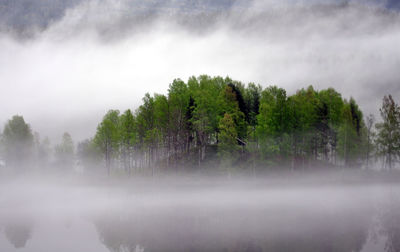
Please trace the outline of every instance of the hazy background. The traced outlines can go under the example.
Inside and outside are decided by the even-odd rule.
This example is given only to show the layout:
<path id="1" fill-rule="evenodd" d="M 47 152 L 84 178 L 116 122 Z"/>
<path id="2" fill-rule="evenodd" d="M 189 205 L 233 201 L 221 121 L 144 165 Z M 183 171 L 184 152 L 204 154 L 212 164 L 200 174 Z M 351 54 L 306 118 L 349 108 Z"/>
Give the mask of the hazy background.
<path id="1" fill-rule="evenodd" d="M 22 114 L 34 130 L 50 137 L 53 144 L 59 142 L 63 132 L 68 131 L 76 142 L 94 135 L 97 124 L 108 109 L 134 109 L 141 104 L 141 99 L 145 93 L 165 93 L 174 78 L 186 79 L 190 76 L 202 74 L 228 76 L 240 81 L 258 83 L 264 87 L 272 84 L 283 87 L 292 93 L 311 84 L 317 89 L 334 87 L 347 98 L 353 96 L 360 105 L 365 114 L 372 113 L 377 114 L 383 95 L 391 93 L 398 102 L 400 97 L 400 18 L 397 1 L 302 1 L 290 0 L 282 1 L 188 0 L 184 1 L 96 0 L 41 0 L 0 0 L 0 131 L 5 123 L 13 114 Z"/>

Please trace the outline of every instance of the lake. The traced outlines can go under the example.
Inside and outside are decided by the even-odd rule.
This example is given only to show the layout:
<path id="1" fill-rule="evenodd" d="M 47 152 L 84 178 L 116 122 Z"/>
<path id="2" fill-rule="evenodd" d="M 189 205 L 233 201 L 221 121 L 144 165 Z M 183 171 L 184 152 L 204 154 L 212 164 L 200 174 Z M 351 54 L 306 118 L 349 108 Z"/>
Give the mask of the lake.
<path id="1" fill-rule="evenodd" d="M 17 251 L 44 252 L 48 251 L 69 252 L 111 251 L 116 252 L 151 251 L 361 251 L 365 252 L 400 251 L 400 188 L 397 183 L 381 182 L 377 183 L 330 181 L 318 183 L 306 180 L 301 181 L 280 179 L 215 180 L 179 178 L 171 179 L 93 180 L 87 181 L 81 178 L 25 178 L 2 179 L 0 187 L 0 251 L 10 252 Z"/>

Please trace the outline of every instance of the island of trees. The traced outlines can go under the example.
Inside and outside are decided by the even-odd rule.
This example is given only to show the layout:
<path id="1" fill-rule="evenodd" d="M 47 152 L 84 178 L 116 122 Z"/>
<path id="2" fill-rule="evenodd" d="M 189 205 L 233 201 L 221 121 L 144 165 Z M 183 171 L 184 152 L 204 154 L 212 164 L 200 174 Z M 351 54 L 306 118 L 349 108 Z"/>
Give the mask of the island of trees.
<path id="1" fill-rule="evenodd" d="M 64 133 L 61 143 L 52 150 L 48 139 L 41 140 L 38 134 L 33 132 L 21 116 L 15 116 L 6 123 L 1 138 L 1 147 L 2 166 L 21 167 L 34 163 L 39 167 L 55 166 L 60 167 L 73 167 L 89 171 L 99 171 L 104 167 L 107 174 L 122 173 L 130 175 L 141 174 L 151 175 L 172 171 L 199 171 L 210 170 L 229 173 L 236 172 L 254 172 L 271 170 L 343 169 L 379 167 L 386 170 L 391 170 L 396 166 L 400 153 L 400 108 L 390 95 L 384 97 L 380 110 L 381 120 L 376 123 L 373 114 L 365 117 L 354 98 L 346 99 L 333 88 L 316 90 L 311 86 L 300 89 L 294 94 L 290 95 L 283 89 L 276 86 L 263 87 L 251 83 L 247 85 L 229 78 L 202 76 L 192 77 L 186 82 L 177 78 L 169 85 L 168 94 L 145 94 L 142 105 L 134 111 L 109 110 L 98 125 L 96 134 L 92 138 L 79 143 L 75 151 L 72 139 L 68 133 Z"/>

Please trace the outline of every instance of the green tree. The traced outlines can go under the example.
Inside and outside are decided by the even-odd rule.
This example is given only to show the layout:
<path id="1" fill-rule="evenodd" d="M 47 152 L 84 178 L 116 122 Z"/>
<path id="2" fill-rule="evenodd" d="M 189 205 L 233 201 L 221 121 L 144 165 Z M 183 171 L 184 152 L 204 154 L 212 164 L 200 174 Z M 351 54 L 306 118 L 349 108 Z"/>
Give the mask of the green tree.
<path id="1" fill-rule="evenodd" d="M 292 140 L 292 167 L 297 166 L 301 166 L 305 167 L 309 163 L 310 159 L 316 159 L 315 136 L 315 127 L 317 120 L 317 106 L 318 104 L 317 93 L 311 85 L 306 89 L 301 89 L 287 99 L 288 107 L 291 132 Z"/>
<path id="2" fill-rule="evenodd" d="M 198 77 L 190 77 L 187 83 L 177 78 L 170 84 L 167 95 L 157 94 L 144 96 L 142 105 L 136 110 L 134 116 L 130 110 L 119 116 L 119 112 L 110 111 L 99 125 L 93 144 L 104 154 L 109 171 L 112 159 L 117 161 L 129 172 L 133 164 L 139 168 L 151 167 L 152 175 L 157 167 L 180 167 L 198 161 L 199 167 L 206 157 L 211 161 L 214 155 L 211 149 L 218 148 L 221 158 L 226 152 L 226 136 L 233 125 L 236 137 L 235 149 L 243 144 L 238 161 L 252 162 L 255 172 L 255 164 L 268 163 L 288 166 L 290 161 L 292 168 L 314 164 L 336 164 L 337 157 L 341 158 L 346 166 L 356 166 L 366 159 L 369 163 L 369 149 L 371 145 L 370 128 L 365 126 L 362 113 L 353 98 L 346 102 L 334 88 L 317 91 L 311 86 L 299 90 L 289 97 L 284 89 L 274 86 L 264 89 L 251 83 L 246 86 L 240 82 L 227 78 L 202 75 Z"/>
<path id="3" fill-rule="evenodd" d="M 327 89 L 319 91 L 318 94 L 318 100 L 319 98 L 317 113 L 317 120 L 316 127 L 318 135 L 319 141 L 319 152 L 321 153 L 324 160 L 327 161 L 335 162 L 336 158 L 337 136 L 338 131 L 342 121 L 342 116 L 341 118 L 344 103 L 341 95 L 332 88 Z"/>
<path id="4" fill-rule="evenodd" d="M 377 141 L 379 148 L 379 153 L 384 156 L 385 160 L 385 165 L 391 170 L 394 164 L 394 163 L 400 154 L 400 108 L 398 104 L 394 101 L 391 95 L 387 95 L 389 96 L 384 96 L 382 106 L 380 109 L 380 112 L 383 122 L 375 125 L 378 131 L 377 137 Z"/>
<path id="5" fill-rule="evenodd" d="M 169 87 L 168 94 L 169 116 L 169 130 L 168 152 L 170 157 L 172 151 L 174 158 L 175 163 L 183 153 L 187 153 L 188 149 L 190 132 L 188 132 L 186 118 L 188 108 L 190 99 L 190 95 L 188 87 L 183 81 L 179 79 L 175 79 Z"/>
<path id="6" fill-rule="evenodd" d="M 155 153 L 154 158 L 155 158 L 154 162 L 158 163 L 162 163 L 166 162 L 165 166 L 169 167 L 170 163 L 171 153 L 172 138 L 171 127 L 171 121 L 174 118 L 171 118 L 170 107 L 168 99 L 165 95 L 155 94 L 154 97 L 154 128 L 152 133 L 157 141 L 155 147 Z"/>
<path id="7" fill-rule="evenodd" d="M 159 133 L 156 127 L 155 113 L 155 104 L 154 97 L 152 97 L 147 93 L 143 99 L 143 104 L 138 108 L 136 112 L 137 138 L 137 144 L 138 150 L 142 151 L 141 166 L 142 167 L 146 166 L 151 169 L 152 174 L 154 174 L 154 167 L 153 163 L 155 156 L 155 151 L 158 145 L 159 139 Z"/>
<path id="8" fill-rule="evenodd" d="M 120 133 L 119 130 L 119 110 L 109 110 L 103 118 L 102 122 L 98 125 L 96 134 L 94 138 L 94 143 L 97 148 L 99 148 L 105 159 L 106 164 L 107 174 L 110 175 L 111 167 L 111 163 L 113 156 L 117 155 L 119 148 Z"/>
<path id="9" fill-rule="evenodd" d="M 358 106 L 352 97 L 349 102 L 345 101 L 343 108 L 342 115 L 342 123 L 339 129 L 338 138 L 338 152 L 344 162 L 345 166 L 349 167 L 360 166 L 360 159 L 362 158 L 363 150 L 362 146 L 363 142 L 363 130 L 365 126 L 363 122 L 362 113 L 359 109 Z"/>
<path id="10" fill-rule="evenodd" d="M 198 161 L 199 167 L 204 158 L 205 160 L 206 146 L 209 144 L 218 142 L 218 131 L 220 116 L 221 115 L 220 98 L 221 91 L 226 85 L 225 81 L 221 78 L 211 78 L 208 76 L 203 75 L 198 78 L 191 77 L 188 82 L 190 95 L 194 98 L 194 108 L 192 114 L 191 122 L 195 131 L 196 139 L 196 147 L 198 151 Z"/>
<path id="11" fill-rule="evenodd" d="M 3 131 L 3 142 L 5 151 L 4 155 L 7 166 L 19 168 L 25 166 L 31 162 L 34 144 L 33 139 L 33 135 L 30 127 L 24 120 L 22 116 L 15 115 L 6 124 Z"/>
<path id="12" fill-rule="evenodd" d="M 228 170 L 229 175 L 230 173 L 230 167 L 232 166 L 232 162 L 235 157 L 237 153 L 238 148 L 237 141 L 238 136 L 234 121 L 231 115 L 227 113 L 225 113 L 223 118 L 220 120 L 219 127 L 220 132 L 219 139 L 220 141 L 218 145 L 218 153 L 221 158 L 224 165 Z"/>
<path id="13" fill-rule="evenodd" d="M 245 89 L 244 98 L 246 106 L 248 110 L 248 119 L 249 125 L 251 125 L 254 129 L 257 124 L 257 116 L 259 113 L 260 100 L 261 96 L 262 88 L 260 85 L 256 85 L 252 83 L 249 83 L 247 88 Z"/>
<path id="14" fill-rule="evenodd" d="M 125 170 L 128 174 L 131 174 L 131 170 L 133 165 L 133 156 L 134 148 L 136 141 L 136 126 L 135 119 L 130 109 L 128 109 L 121 115 L 119 119 L 120 123 L 119 124 L 120 128 L 119 131 L 121 144 L 120 149 L 121 147 L 121 155 L 123 166 Z"/>
<path id="15" fill-rule="evenodd" d="M 259 138 L 261 151 L 265 159 L 272 161 L 282 161 L 290 155 L 290 145 L 288 145 L 288 134 L 291 129 L 290 111 L 285 90 L 274 86 L 272 86 L 264 90 L 261 95 L 260 106 L 260 112 L 257 118 L 258 125 L 256 130 L 258 138 Z"/>
<path id="16" fill-rule="evenodd" d="M 221 92 L 220 108 L 221 108 L 224 117 L 227 112 L 232 118 L 238 135 L 238 139 L 243 142 L 247 139 L 247 124 L 245 118 L 245 114 L 246 110 L 243 99 L 240 92 L 238 88 L 237 88 L 232 84 L 227 84 Z M 242 109 L 239 108 L 242 106 Z"/>

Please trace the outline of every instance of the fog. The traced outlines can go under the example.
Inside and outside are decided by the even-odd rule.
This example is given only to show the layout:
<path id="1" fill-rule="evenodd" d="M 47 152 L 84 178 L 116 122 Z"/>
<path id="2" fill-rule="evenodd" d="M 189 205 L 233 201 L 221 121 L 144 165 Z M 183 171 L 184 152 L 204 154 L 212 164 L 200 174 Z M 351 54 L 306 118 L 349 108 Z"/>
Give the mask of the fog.
<path id="1" fill-rule="evenodd" d="M 343 177 L 330 174 L 310 176 L 255 178 L 240 178 L 232 179 L 195 177 L 169 177 L 150 179 L 109 180 L 77 177 L 21 177 L 2 182 L 0 186 L 0 251 L 189 251 L 294 251 L 398 251 L 399 196 L 400 188 L 395 184 L 381 181 L 372 183 L 361 176 L 343 172 Z"/>
<path id="2" fill-rule="evenodd" d="M 194 1 L 87 0 L 21 1 L 0 1 L 0 137 L 6 121 L 13 117 L 14 124 L 2 138 L 0 155 L 0 251 L 72 251 L 76 252 L 105 251 L 118 252 L 161 251 L 400 251 L 400 194 L 397 153 L 379 152 L 372 141 L 375 121 L 371 120 L 368 130 L 364 127 L 357 103 L 365 115 L 372 113 L 378 118 L 383 95 L 391 94 L 397 102 L 400 98 L 400 5 L 393 1 L 252 0 Z M 107 121 L 113 128 L 107 138 L 77 143 L 93 136 L 104 114 L 111 109 L 137 109 L 146 93 L 167 94 L 169 85 L 176 77 L 183 80 L 203 74 L 226 77 L 243 82 L 283 87 L 289 95 L 312 84 L 317 90 L 333 87 L 338 91 L 340 109 L 334 125 L 328 120 L 328 107 L 323 107 L 326 116 L 310 127 L 304 119 L 310 111 L 306 105 L 297 116 L 301 130 L 265 132 L 266 138 L 255 138 L 256 124 L 243 114 L 242 125 L 233 120 L 240 117 L 239 93 L 226 83 L 220 95 L 228 104 L 224 113 L 207 117 L 199 112 L 200 119 L 193 116 L 192 97 L 186 96 L 189 106 L 175 108 L 166 118 L 178 121 L 174 127 L 164 127 L 161 134 L 158 128 L 135 129 L 133 114 L 110 113 Z M 232 97 L 237 118 L 229 116 L 228 103 Z M 207 118 L 213 118 L 213 131 L 207 134 Z M 259 112 L 259 96 L 254 104 L 253 119 Z M 344 103 L 340 94 L 347 99 L 354 97 L 356 102 Z M 385 139 L 379 147 L 388 147 L 392 140 Z M 247 139 L 240 139 L 237 129 L 242 129 Z M 138 130 L 143 140 L 131 140 Z M 293 107 L 307 102 L 303 95 Z M 217 103 L 205 108 L 214 110 L 221 104 Z M 120 130 L 121 122 L 126 122 L 127 130 Z M 41 134 L 40 140 L 30 129 Z M 51 144 L 43 137 L 50 136 Z"/>
<path id="3" fill-rule="evenodd" d="M 366 114 L 377 114 L 383 94 L 392 94 L 397 100 L 400 96 L 398 68 L 399 64 L 400 18 L 394 2 L 379 3 L 374 1 L 327 2 L 313 1 L 226 1 L 215 3 L 204 1 L 171 2 L 121 1 L 67 1 L 63 4 L 56 1 L 52 4 L 31 4 L 29 8 L 6 2 L 3 9 L 0 42 L 0 123 L 1 127 L 14 114 L 22 114 L 35 130 L 57 142 L 63 132 L 68 131 L 78 141 L 93 136 L 97 125 L 104 113 L 111 108 L 123 110 L 138 108 L 145 93 L 166 93 L 169 84 L 176 78 L 184 79 L 202 74 L 228 76 L 239 81 L 259 83 L 264 87 L 277 84 L 292 93 L 302 87 L 313 85 L 317 89 L 334 87 L 346 97 L 353 96 Z"/>

